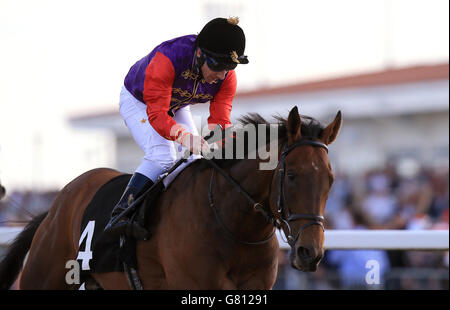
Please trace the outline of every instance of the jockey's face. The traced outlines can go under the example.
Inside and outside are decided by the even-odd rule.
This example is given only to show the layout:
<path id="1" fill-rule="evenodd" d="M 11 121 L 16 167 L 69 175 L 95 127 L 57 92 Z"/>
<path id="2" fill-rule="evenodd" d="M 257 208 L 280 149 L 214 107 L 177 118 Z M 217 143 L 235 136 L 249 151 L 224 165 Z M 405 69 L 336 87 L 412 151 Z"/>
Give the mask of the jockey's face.
<path id="1" fill-rule="evenodd" d="M 225 70 L 217 72 L 213 71 L 207 66 L 206 61 L 201 68 L 203 76 L 206 82 L 211 84 L 218 81 L 219 79 L 222 80 L 225 78 L 226 74 L 229 71 Z"/>
<path id="2" fill-rule="evenodd" d="M 222 80 L 224 79 L 228 71 L 229 70 L 215 71 L 211 70 L 208 66 L 206 60 L 202 65 L 201 69 L 203 77 L 206 82 L 211 84 L 217 82 L 219 79 Z M 201 57 L 201 52 L 199 48 L 197 51 L 197 57 Z"/>

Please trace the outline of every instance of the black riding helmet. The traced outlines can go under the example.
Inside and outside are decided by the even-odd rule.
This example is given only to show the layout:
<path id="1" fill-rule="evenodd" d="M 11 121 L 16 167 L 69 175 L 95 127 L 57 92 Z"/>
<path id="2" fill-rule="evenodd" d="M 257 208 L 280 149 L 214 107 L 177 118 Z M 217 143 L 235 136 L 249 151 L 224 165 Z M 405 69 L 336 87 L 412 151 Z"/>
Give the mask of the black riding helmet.
<path id="1" fill-rule="evenodd" d="M 246 64 L 249 62 L 246 55 L 244 57 L 245 43 L 245 36 L 243 30 L 237 25 L 240 20 L 236 17 L 231 17 L 227 19 L 223 18 L 216 18 L 207 23 L 198 35 L 196 41 L 195 46 L 200 48 L 202 52 L 199 62 L 200 67 L 206 61 L 209 68 L 214 71 L 231 70 L 236 68 L 237 64 Z"/>

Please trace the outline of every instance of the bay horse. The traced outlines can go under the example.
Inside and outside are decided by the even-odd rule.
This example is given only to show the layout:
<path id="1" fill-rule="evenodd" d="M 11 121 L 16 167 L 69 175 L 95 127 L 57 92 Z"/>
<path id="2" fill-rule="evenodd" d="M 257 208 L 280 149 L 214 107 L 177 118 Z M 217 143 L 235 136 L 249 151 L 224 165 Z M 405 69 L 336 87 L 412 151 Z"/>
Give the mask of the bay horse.
<path id="1" fill-rule="evenodd" d="M 295 106 L 286 118 L 278 117 L 278 164 L 274 170 L 259 170 L 258 163 L 263 159 L 217 159 L 209 160 L 222 170 L 222 175 L 215 173 L 215 169 L 203 158 L 196 161 L 182 171 L 151 207 L 157 212 L 146 224 L 153 231 L 151 239 L 138 241 L 136 246 L 138 273 L 144 289 L 271 289 L 275 282 L 277 273 L 279 244 L 274 234 L 276 226 L 284 232 L 291 246 L 290 260 L 292 267 L 302 271 L 315 271 L 324 253 L 324 208 L 334 178 L 326 147 L 335 140 L 341 126 L 341 115 L 340 110 L 330 125 L 324 126 L 311 117 L 301 116 Z M 67 272 L 66 262 L 76 258 L 80 236 L 80 225 L 84 210 L 101 186 L 121 173 L 112 169 L 98 168 L 87 172 L 74 179 L 60 191 L 48 212 L 32 219 L 11 245 L 0 266 L 0 288 L 8 289 L 20 273 L 20 289 L 71 289 L 64 278 Z M 131 289 L 124 272 L 91 273 L 92 278 L 102 289 Z M 250 114 L 240 119 L 243 124 L 270 124 L 258 114 Z M 22 270 L 23 261 L 28 251 L 28 256 Z M 230 183 L 225 174 L 236 183 Z"/>

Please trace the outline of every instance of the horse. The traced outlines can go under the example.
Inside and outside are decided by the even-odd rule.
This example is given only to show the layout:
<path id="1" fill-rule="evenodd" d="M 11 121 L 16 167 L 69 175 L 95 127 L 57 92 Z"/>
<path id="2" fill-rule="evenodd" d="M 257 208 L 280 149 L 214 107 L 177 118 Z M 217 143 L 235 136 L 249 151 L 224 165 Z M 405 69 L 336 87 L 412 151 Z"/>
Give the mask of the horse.
<path id="1" fill-rule="evenodd" d="M 195 161 L 181 172 L 151 206 L 142 205 L 153 210 L 145 225 L 153 233 L 150 239 L 136 241 L 136 251 L 138 267 L 137 271 L 143 290 L 192 289 L 213 290 L 272 289 L 277 274 L 279 245 L 274 232 L 277 228 L 283 231 L 291 247 L 290 262 L 293 268 L 306 272 L 315 271 L 324 254 L 324 214 L 326 202 L 334 178 L 328 154 L 328 145 L 335 141 L 341 126 L 342 117 L 340 110 L 333 121 L 326 126 L 311 117 L 300 115 L 296 106 L 285 119 L 277 115 L 278 129 L 277 166 L 271 170 L 258 169 L 261 158 L 225 159 L 202 159 Z M 101 186 L 122 173 L 108 168 L 97 168 L 80 175 L 69 183 L 60 191 L 48 212 L 33 218 L 11 245 L 4 259 L 0 264 L 0 288 L 8 289 L 20 273 L 20 289 L 74 289 L 66 282 L 67 262 L 76 258 L 79 246 L 81 218 L 86 207 Z M 89 275 L 101 289 L 131 289 L 125 272 L 94 273 Z M 270 124 L 258 114 L 248 114 L 239 120 L 244 124 Z M 28 251 L 28 256 L 22 270 L 23 261 Z"/>

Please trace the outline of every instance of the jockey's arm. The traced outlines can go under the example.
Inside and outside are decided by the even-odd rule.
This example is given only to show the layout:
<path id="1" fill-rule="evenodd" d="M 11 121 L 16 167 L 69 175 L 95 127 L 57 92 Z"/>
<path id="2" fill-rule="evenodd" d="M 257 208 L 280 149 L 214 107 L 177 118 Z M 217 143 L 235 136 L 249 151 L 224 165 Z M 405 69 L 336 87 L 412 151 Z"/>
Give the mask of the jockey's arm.
<path id="1" fill-rule="evenodd" d="M 172 87 L 175 76 L 175 72 L 172 62 L 163 54 L 158 51 L 146 68 L 143 95 L 143 99 L 147 106 L 147 112 L 149 123 L 160 135 L 166 139 L 178 142 L 196 154 L 199 154 L 201 150 L 209 150 L 209 145 L 202 137 L 196 136 L 189 132 L 168 115 L 172 93 Z"/>
<path id="2" fill-rule="evenodd" d="M 222 84 L 220 89 L 211 101 L 210 104 L 210 115 L 208 119 L 208 130 L 213 130 L 218 123 L 223 129 L 225 129 L 231 126 L 230 116 L 232 108 L 232 102 L 234 98 L 236 92 L 237 84 L 236 74 L 234 70 L 230 70 Z M 216 142 L 220 148 L 221 147 L 225 138 Z"/>
<path id="3" fill-rule="evenodd" d="M 175 76 L 175 70 L 170 60 L 164 55 L 158 52 L 150 62 L 146 69 L 144 82 L 143 99 L 147 106 L 147 113 L 149 122 L 154 129 L 163 137 L 169 140 L 175 140 L 181 133 L 184 129 L 172 118 L 167 114 L 169 110 L 173 84 Z"/>

